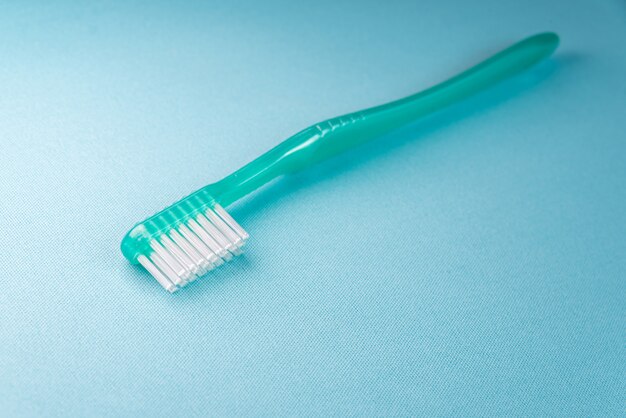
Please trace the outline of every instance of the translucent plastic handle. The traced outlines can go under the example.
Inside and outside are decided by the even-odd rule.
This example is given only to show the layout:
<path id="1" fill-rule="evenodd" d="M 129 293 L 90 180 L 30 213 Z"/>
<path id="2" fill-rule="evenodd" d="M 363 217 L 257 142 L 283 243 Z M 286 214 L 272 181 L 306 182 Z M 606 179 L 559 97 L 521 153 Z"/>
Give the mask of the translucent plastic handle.
<path id="1" fill-rule="evenodd" d="M 489 87 L 504 79 L 519 73 L 551 55 L 558 46 L 559 38 L 555 33 L 542 33 L 525 39 L 458 75 L 442 83 L 414 95 L 390 103 L 327 120 L 305 129 L 219 182 L 206 187 L 216 200 L 226 206 L 278 176 L 303 169 L 414 121 L 419 118 L 448 106 Z"/>

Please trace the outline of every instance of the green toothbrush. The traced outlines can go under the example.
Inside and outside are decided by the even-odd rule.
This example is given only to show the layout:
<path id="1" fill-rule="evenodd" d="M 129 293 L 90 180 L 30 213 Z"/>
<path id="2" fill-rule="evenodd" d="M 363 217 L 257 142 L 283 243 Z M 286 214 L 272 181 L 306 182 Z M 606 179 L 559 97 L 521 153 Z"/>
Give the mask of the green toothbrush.
<path id="1" fill-rule="evenodd" d="M 133 227 L 122 240 L 121 250 L 130 263 L 143 265 L 167 291 L 173 292 L 202 275 L 238 255 L 249 236 L 243 229 L 223 208 L 279 176 L 296 172 L 416 120 L 487 88 L 530 67 L 551 55 L 558 45 L 559 39 L 555 33 L 541 33 L 525 39 L 458 75 L 424 91 L 393 102 L 324 121 L 297 133 L 266 153 L 223 179 L 199 190 Z"/>

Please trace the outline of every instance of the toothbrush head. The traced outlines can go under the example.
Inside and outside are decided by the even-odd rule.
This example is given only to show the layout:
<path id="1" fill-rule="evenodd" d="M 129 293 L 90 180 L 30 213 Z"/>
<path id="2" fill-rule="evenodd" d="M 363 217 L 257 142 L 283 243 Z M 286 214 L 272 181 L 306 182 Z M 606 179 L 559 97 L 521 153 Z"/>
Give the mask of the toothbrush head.
<path id="1" fill-rule="evenodd" d="M 155 215 L 137 224 L 127 233 L 122 242 L 121 249 L 125 257 L 133 264 L 140 264 L 167 290 L 172 293 L 213 269 L 241 254 L 242 248 L 249 236 L 243 229 L 208 192 L 208 186 L 168 207 Z"/>

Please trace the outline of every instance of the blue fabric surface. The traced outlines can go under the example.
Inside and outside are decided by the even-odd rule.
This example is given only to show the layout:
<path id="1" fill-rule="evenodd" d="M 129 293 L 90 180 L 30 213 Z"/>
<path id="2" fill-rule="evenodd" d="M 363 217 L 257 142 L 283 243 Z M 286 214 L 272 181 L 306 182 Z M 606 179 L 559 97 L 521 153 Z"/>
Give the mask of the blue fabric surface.
<path id="1" fill-rule="evenodd" d="M 623 1 L 479 1 L 432 0 L 416 2 L 240 2 L 175 4 L 125 2 L 76 5 L 71 2 L 15 2 L 0 4 L 0 226 L 0 416 L 8 416 L 376 416 L 618 416 L 624 413 L 626 317 L 626 8 Z M 273 183 L 228 210 L 252 235 L 244 257 L 170 296 L 144 271 L 128 264 L 119 253 L 119 241 L 130 226 L 192 191 L 231 172 L 303 127 L 322 119 L 408 95 L 452 75 L 525 36 L 545 30 L 558 31 L 563 41 L 555 58 L 528 73 L 464 103 L 311 170 Z"/>

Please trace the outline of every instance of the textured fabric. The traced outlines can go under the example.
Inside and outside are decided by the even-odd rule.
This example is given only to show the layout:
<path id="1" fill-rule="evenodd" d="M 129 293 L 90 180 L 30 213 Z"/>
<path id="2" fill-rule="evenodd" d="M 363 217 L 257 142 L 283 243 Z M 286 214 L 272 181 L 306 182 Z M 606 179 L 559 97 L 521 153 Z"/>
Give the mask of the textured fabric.
<path id="1" fill-rule="evenodd" d="M 76 5 L 71 2 L 5 2 L 0 8 L 0 195 L 0 416 L 74 416 L 436 416 L 618 416 L 624 412 L 625 377 L 626 213 L 626 10 L 622 1 L 431 1 L 391 2 L 240 2 L 172 4 L 123 2 Z M 524 36 L 551 29 L 563 36 L 557 58 L 480 96 L 314 169 L 276 182 L 228 209 L 252 236 L 245 256 L 171 296 L 143 271 L 124 261 L 117 246 L 129 227 L 186 194 L 231 172 L 298 130 L 320 120 L 413 93 L 448 77 Z"/>

